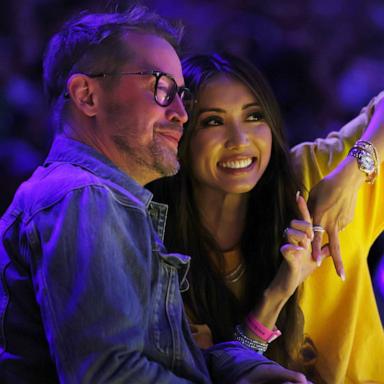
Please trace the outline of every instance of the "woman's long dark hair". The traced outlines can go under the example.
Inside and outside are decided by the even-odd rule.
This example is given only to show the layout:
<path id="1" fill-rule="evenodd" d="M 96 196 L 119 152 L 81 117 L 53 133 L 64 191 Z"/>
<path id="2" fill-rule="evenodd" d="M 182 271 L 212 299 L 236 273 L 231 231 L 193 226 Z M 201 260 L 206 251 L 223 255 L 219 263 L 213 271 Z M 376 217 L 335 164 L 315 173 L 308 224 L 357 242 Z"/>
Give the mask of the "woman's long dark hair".
<path id="1" fill-rule="evenodd" d="M 169 250 L 190 255 L 192 259 L 189 275 L 190 288 L 185 294 L 184 298 L 188 307 L 199 322 L 208 324 L 213 334 L 214 343 L 233 339 L 234 326 L 244 320 L 244 316 L 257 305 L 263 293 L 276 274 L 282 259 L 280 249 L 283 231 L 292 219 L 299 217 L 295 200 L 296 193 L 300 188 L 292 170 L 288 150 L 282 128 L 282 120 L 278 105 L 272 91 L 262 75 L 251 63 L 230 54 L 192 55 L 183 60 L 183 72 L 186 85 L 198 99 L 203 86 L 215 76 L 219 74 L 225 74 L 241 81 L 251 90 L 264 113 L 265 120 L 272 132 L 272 149 L 270 161 L 262 177 L 250 193 L 247 211 L 245 230 L 241 239 L 241 249 L 247 272 L 246 277 L 245 302 L 240 303 L 224 282 L 223 274 L 217 271 L 217 267 L 208 255 L 216 255 L 219 260 L 223 261 L 223 255 L 214 239 L 202 222 L 196 202 L 192 185 L 190 142 L 197 119 L 196 107 L 192 109 L 179 150 L 181 168 L 179 173 L 173 177 L 157 181 L 150 186 L 155 193 L 155 201 L 161 200 L 169 205 L 165 242 Z M 272 343 L 266 355 L 288 367 L 303 369 L 299 352 L 303 344 L 303 316 L 298 304 L 297 290 L 284 307 L 279 316 L 277 326 L 282 332 L 282 336 Z"/>

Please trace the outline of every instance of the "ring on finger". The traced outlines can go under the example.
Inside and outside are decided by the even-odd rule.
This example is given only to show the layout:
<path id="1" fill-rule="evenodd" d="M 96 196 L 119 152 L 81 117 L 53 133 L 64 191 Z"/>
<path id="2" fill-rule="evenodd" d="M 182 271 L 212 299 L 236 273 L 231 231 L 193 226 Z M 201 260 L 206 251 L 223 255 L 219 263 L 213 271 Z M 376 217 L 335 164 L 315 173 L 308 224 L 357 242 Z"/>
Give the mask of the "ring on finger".
<path id="1" fill-rule="evenodd" d="M 317 232 L 324 233 L 325 231 L 325 229 L 320 225 L 313 225 L 312 230 L 313 228 L 313 232 Z"/>

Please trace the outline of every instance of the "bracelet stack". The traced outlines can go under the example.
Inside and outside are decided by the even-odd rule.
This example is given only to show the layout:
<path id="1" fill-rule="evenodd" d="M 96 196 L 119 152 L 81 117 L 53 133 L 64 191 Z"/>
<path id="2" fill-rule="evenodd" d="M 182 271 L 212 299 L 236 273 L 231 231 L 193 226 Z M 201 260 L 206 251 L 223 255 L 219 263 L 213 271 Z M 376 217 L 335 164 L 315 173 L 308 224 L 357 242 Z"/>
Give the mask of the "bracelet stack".
<path id="1" fill-rule="evenodd" d="M 373 144 L 368 141 L 358 140 L 355 144 L 350 150 L 348 155 L 356 158 L 359 170 L 363 172 L 366 176 L 366 182 L 372 184 L 373 184 L 378 174 L 379 165 L 379 161 L 378 156 L 376 149 Z"/>
<path id="2" fill-rule="evenodd" d="M 238 341 L 243 345 L 251 349 L 256 351 L 257 353 L 262 354 L 266 351 L 268 347 L 268 343 L 259 341 L 254 339 L 247 336 L 246 335 L 244 330 L 242 326 L 238 324 L 235 328 L 235 330 L 234 337 L 236 341 Z"/>
<path id="3" fill-rule="evenodd" d="M 245 346 L 254 350 L 261 354 L 263 354 L 268 349 L 268 344 L 274 340 L 282 334 L 276 327 L 272 330 L 266 327 L 262 324 L 253 316 L 250 313 L 245 320 L 245 327 L 258 338 L 262 340 L 260 341 L 246 335 L 244 326 L 240 325 L 236 325 L 234 335 L 235 339 Z"/>

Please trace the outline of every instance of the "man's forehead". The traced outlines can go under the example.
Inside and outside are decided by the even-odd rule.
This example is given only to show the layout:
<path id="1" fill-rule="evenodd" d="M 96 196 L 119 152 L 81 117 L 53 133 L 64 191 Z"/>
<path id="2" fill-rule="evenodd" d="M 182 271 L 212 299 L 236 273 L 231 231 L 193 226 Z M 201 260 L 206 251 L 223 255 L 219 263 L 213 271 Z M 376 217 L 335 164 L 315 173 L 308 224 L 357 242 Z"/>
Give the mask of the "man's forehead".
<path id="1" fill-rule="evenodd" d="M 135 32 L 131 31 L 127 33 L 125 40 L 128 49 L 131 53 L 132 57 L 129 63 L 130 66 L 135 65 L 137 70 L 158 70 L 169 74 L 173 76 L 177 82 L 183 82 L 181 63 L 179 58 L 175 50 L 170 43 L 163 38 L 152 34 Z"/>

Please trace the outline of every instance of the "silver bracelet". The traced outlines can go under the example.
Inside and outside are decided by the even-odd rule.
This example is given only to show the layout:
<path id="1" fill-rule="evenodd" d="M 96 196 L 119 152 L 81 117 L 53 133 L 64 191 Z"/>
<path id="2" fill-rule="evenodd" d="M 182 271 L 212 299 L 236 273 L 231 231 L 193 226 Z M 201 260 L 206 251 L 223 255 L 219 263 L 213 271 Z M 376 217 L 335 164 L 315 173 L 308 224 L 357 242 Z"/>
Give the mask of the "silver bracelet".
<path id="1" fill-rule="evenodd" d="M 267 343 L 256 340 L 245 335 L 244 331 L 241 325 L 237 325 L 235 328 L 234 336 L 235 340 L 240 342 L 243 345 L 261 354 L 265 353 L 268 347 Z"/>

